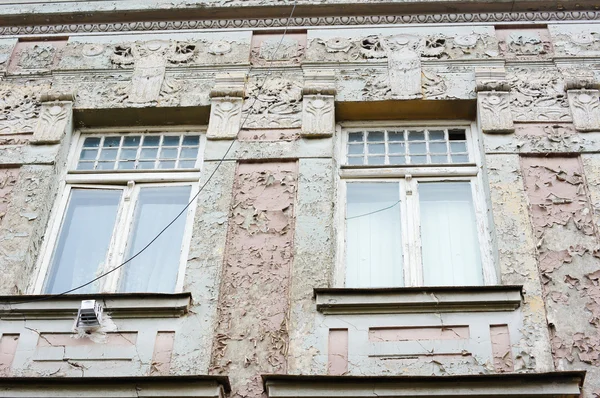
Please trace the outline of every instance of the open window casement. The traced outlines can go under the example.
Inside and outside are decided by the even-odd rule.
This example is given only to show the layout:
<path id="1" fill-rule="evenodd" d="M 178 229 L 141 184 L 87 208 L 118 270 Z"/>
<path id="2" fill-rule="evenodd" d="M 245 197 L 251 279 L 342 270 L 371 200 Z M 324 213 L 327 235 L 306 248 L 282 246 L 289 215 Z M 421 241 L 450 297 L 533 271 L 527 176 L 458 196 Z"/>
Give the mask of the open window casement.
<path id="1" fill-rule="evenodd" d="M 181 290 L 195 204 L 187 206 L 198 189 L 199 169 L 193 169 L 199 165 L 201 137 L 197 134 L 177 134 L 133 133 L 131 134 L 81 135 L 71 154 L 70 168 L 66 174 L 63 192 L 54 212 L 41 259 L 40 273 L 35 289 L 36 293 L 59 294 L 81 285 L 106 272 L 118 268 L 105 277 L 77 291 L 78 293 L 107 292 L 152 292 L 171 293 Z M 163 229 L 177 217 L 175 221 L 162 233 Z"/>
<path id="2" fill-rule="evenodd" d="M 345 163 L 340 170 L 341 200 L 344 204 L 342 220 L 345 245 L 343 249 L 344 266 L 341 279 L 346 287 L 448 286 L 496 284 L 496 273 L 490 256 L 488 227 L 485 212 L 486 205 L 481 186 L 478 153 L 470 127 L 459 126 L 409 127 L 366 127 L 360 128 L 349 128 L 344 135 Z"/>

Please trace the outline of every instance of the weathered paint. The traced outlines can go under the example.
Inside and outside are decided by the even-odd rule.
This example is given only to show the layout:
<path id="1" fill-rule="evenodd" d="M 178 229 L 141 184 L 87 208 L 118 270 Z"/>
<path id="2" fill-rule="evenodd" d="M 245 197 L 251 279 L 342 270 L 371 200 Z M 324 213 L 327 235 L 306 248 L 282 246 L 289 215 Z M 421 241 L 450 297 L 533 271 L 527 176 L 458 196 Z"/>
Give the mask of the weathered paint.
<path id="1" fill-rule="evenodd" d="M 294 213 L 298 174 L 296 162 L 274 162 L 270 163 L 240 163 L 237 168 L 234 184 L 226 253 L 221 280 L 216 329 L 213 343 L 211 373 L 231 375 L 234 396 L 260 396 L 263 388 L 260 378 L 260 373 L 286 373 L 286 359 L 289 341 L 289 291 L 291 267 L 293 259 Z"/>
<path id="2" fill-rule="evenodd" d="M 175 332 L 158 332 L 156 336 L 154 351 L 152 359 L 152 367 L 149 375 L 165 375 L 169 374 L 175 336 Z"/>
<path id="3" fill-rule="evenodd" d="M 512 352 L 510 340 L 509 329 L 507 325 L 490 325 L 490 335 L 492 346 L 492 350 L 494 361 L 494 369 L 498 372 L 512 372 L 514 368 Z"/>
<path id="4" fill-rule="evenodd" d="M 587 369 L 591 380 L 587 384 L 590 391 L 600 388 L 600 342 L 597 337 L 600 324 L 600 304 L 598 282 L 600 267 L 597 256 L 598 244 L 598 231 L 593 219 L 593 210 L 581 158 L 572 157 L 523 157 L 521 161 L 525 187 L 529 198 L 531 219 L 537 242 L 538 261 L 548 316 L 548 323 L 551 333 L 551 346 L 555 364 L 558 369 Z"/>
<path id="5" fill-rule="evenodd" d="M 344 375 L 348 370 L 348 329 L 329 329 L 328 348 L 328 370 L 327 374 L 334 375 Z"/>
<path id="6" fill-rule="evenodd" d="M 3 334 L 0 338 L 0 377 L 4 377 L 11 376 L 11 368 L 17 348 L 19 339 L 19 334 Z"/>

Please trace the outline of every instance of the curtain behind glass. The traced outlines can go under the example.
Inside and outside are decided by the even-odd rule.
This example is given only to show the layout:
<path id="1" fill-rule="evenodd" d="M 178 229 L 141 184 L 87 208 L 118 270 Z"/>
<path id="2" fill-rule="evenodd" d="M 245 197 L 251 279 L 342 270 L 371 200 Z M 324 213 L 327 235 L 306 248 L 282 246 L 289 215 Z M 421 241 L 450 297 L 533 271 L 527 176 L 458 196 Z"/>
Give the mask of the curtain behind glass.
<path id="1" fill-rule="evenodd" d="M 429 286 L 444 285 L 464 286 L 469 285 L 481 285 L 483 281 L 479 244 L 470 182 L 444 182 L 442 183 L 419 183 L 419 190 L 421 232 L 424 284 Z"/>
<path id="2" fill-rule="evenodd" d="M 154 292 L 173 293 L 175 288 L 180 261 L 181 249 L 186 220 L 186 214 L 182 214 L 155 242 L 136 258 L 123 267 L 124 268 L 121 285 L 121 292 Z M 192 186 L 175 186 L 173 187 L 163 187 L 141 188 L 136 206 L 135 215 L 130 235 L 126 259 L 130 258 L 144 247 L 170 222 L 179 214 L 188 202 Z"/>
<path id="3" fill-rule="evenodd" d="M 399 191 L 399 183 L 347 183 L 346 236 L 346 287 L 384 287 L 403 286 L 403 269 Z"/>
<path id="4" fill-rule="evenodd" d="M 121 190 L 83 189 L 72 189 L 53 257 L 51 263 L 50 274 L 44 292 L 51 294 L 58 294 L 85 283 L 94 278 L 104 265 L 114 226 L 121 196 Z M 76 291 L 79 293 L 88 293 L 98 291 L 98 282 Z"/>

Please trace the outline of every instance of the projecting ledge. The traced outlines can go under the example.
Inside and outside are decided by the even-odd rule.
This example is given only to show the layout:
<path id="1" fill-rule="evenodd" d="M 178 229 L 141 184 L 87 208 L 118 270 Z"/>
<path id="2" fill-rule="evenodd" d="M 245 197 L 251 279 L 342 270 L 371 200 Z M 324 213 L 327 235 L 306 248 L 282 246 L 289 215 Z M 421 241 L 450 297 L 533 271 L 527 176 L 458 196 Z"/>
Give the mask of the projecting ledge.
<path id="1" fill-rule="evenodd" d="M 0 378 L 0 398 L 23 398 L 28 397 L 51 398 L 78 398 L 82 397 L 91 398 L 143 398 L 148 397 L 185 398 L 223 398 L 231 390 L 228 376 L 190 375 L 185 376 L 113 377 L 6 377 Z"/>
<path id="2" fill-rule="evenodd" d="M 478 397 L 563 398 L 575 398 L 580 396 L 580 390 L 585 377 L 585 372 L 554 372 L 548 373 L 434 376 L 302 376 L 280 375 L 262 375 L 263 381 L 269 398 L 327 398 L 342 397 L 346 398 L 381 397 Z"/>
<path id="3" fill-rule="evenodd" d="M 318 288 L 314 290 L 317 310 L 325 314 L 368 314 L 387 313 L 476 312 L 513 311 L 521 306 L 522 294 L 522 285 L 498 285 L 496 286 L 440 287 L 379 288 L 366 289 L 362 288 Z"/>
<path id="4" fill-rule="evenodd" d="M 190 292 L 173 294 L 149 293 L 117 293 L 109 294 L 105 293 L 91 294 L 49 295 L 34 295 L 0 296 L 0 319 L 4 320 L 19 319 L 71 319 L 76 315 L 82 300 L 96 300 L 102 303 L 105 311 L 113 318 L 159 318 L 180 317 L 188 312 L 192 298 Z"/>

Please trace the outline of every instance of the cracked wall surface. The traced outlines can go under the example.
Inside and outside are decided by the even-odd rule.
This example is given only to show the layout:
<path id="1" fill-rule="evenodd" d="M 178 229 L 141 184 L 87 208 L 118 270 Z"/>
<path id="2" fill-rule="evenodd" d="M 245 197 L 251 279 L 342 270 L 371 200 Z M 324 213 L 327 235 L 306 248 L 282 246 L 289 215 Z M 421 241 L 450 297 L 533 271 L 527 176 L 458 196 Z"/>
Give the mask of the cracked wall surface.
<path id="1" fill-rule="evenodd" d="M 186 313 L 168 317 L 118 316 L 99 336 L 75 338 L 72 315 L 53 318 L 0 319 L 0 376 L 38 376 L 192 375 L 209 373 L 230 376 L 235 397 L 264 397 L 260 374 L 436 375 L 587 370 L 584 397 L 600 397 L 600 259 L 600 103 L 597 90 L 600 77 L 600 12 L 573 12 L 536 0 L 536 11 L 526 11 L 521 3 L 488 3 L 498 12 L 461 12 L 459 3 L 449 3 L 434 11 L 414 2 L 298 0 L 297 17 L 286 21 L 292 1 L 131 1 L 45 2 L 13 0 L 0 5 L 0 18 L 23 18 L 20 24 L 0 26 L 0 198 L 0 295 L 30 294 L 39 272 L 40 252 L 61 186 L 71 142 L 71 125 L 55 144 L 35 142 L 35 132 L 50 91 L 72 93 L 74 128 L 118 124 L 192 125 L 180 115 L 194 115 L 194 124 L 205 124 L 216 99 L 236 98 L 243 123 L 223 122 L 236 134 L 206 139 L 199 185 L 207 184 L 197 199 L 182 290 L 193 295 Z M 500 283 L 523 286 L 521 307 L 511 311 L 456 313 L 323 314 L 315 309 L 314 289 L 344 287 L 339 277 L 343 203 L 339 200 L 342 130 L 307 139 L 302 125 L 308 96 L 328 95 L 339 122 L 365 120 L 457 119 L 456 112 L 442 111 L 441 103 L 452 103 L 456 110 L 471 109 L 468 123 L 485 120 L 474 115 L 477 101 L 485 92 L 492 121 L 500 115 L 515 126 L 501 131 L 475 127 L 482 142 L 484 187 Z M 215 83 L 243 74 L 244 85 L 218 94 Z M 133 13 L 139 21 L 110 21 L 115 12 Z M 280 35 L 287 21 L 292 26 L 283 41 Z M 326 83 L 313 76 L 326 71 L 329 77 Z M 240 7 L 250 7 L 251 15 L 238 15 Z M 414 118 L 411 110 L 427 110 Z M 94 20 L 101 10 L 106 20 Z"/>
<path id="2" fill-rule="evenodd" d="M 531 218 L 537 243 L 538 263 L 546 307 L 551 340 L 551 345 L 555 366 L 559 369 L 586 369 L 590 378 L 586 386 L 586 396 L 598 396 L 600 392 L 598 381 L 598 353 L 597 339 L 599 322 L 598 279 L 600 268 L 598 261 L 598 235 L 590 193 L 594 184 L 594 176 L 588 185 L 586 179 L 587 169 L 593 177 L 592 162 L 584 169 L 581 157 L 523 157 L 521 161 L 525 186 L 529 201 Z"/>
<path id="3" fill-rule="evenodd" d="M 289 339 L 290 281 L 294 250 L 294 220 L 298 173 L 296 162 L 276 162 L 272 163 L 238 163 L 234 183 L 226 251 L 223 267 L 211 361 L 211 374 L 230 374 L 235 397 L 260 396 L 263 390 L 260 373 L 286 373 Z"/>

